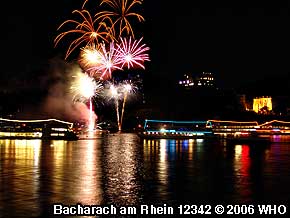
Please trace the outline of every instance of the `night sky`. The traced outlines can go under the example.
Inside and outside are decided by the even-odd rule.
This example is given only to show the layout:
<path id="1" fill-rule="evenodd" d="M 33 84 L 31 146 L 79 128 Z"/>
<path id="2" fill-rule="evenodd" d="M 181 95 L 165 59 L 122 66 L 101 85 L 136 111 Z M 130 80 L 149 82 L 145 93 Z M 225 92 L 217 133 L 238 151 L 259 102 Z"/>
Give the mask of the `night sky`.
<path id="1" fill-rule="evenodd" d="M 175 84 L 184 73 L 199 73 L 203 71 L 212 71 L 225 87 L 238 87 L 258 81 L 263 78 L 285 77 L 290 72 L 289 61 L 289 29 L 290 25 L 288 1 L 250 1 L 235 1 L 231 3 L 227 1 L 197 1 L 181 0 L 177 1 L 159 0 L 144 0 L 143 5 L 137 9 L 145 18 L 145 22 L 134 25 L 137 38 L 144 36 L 144 42 L 151 47 L 150 54 L 151 62 L 147 62 L 145 71 L 147 86 L 149 80 L 153 87 L 172 87 L 167 84 Z M 50 59 L 58 55 L 64 56 L 65 51 L 54 47 L 53 40 L 58 33 L 56 30 L 59 24 L 65 20 L 73 17 L 70 13 L 75 9 L 80 9 L 83 1 L 77 0 L 21 1 L 17 0 L 3 2 L 1 15 L 2 27 L 0 40 L 1 46 L 1 84 L 16 84 L 17 80 L 31 77 L 44 73 L 44 69 Z M 96 0 L 91 0 L 91 4 L 100 2 Z M 62 46 L 67 42 L 62 41 Z"/>

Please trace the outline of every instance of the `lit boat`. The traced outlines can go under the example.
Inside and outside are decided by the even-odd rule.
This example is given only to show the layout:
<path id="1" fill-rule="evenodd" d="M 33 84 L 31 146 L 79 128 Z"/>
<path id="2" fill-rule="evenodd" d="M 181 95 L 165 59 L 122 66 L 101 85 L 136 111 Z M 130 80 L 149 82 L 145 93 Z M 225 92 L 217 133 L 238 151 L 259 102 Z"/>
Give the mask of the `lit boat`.
<path id="1" fill-rule="evenodd" d="M 207 126 L 207 121 L 178 121 L 158 120 L 145 120 L 144 126 L 142 130 L 138 132 L 139 137 L 141 138 L 150 139 L 154 139 L 163 138 L 170 139 L 168 138 L 174 139 L 178 138 L 179 139 L 202 138 L 214 138 L 214 135 L 212 130 L 210 126 Z"/>
<path id="2" fill-rule="evenodd" d="M 33 120 L 15 120 L 0 118 L 0 138 L 5 139 L 49 139 L 58 140 L 56 139 L 65 140 L 77 140 L 77 136 L 72 130 L 73 123 L 68 122 L 55 119 Z"/>

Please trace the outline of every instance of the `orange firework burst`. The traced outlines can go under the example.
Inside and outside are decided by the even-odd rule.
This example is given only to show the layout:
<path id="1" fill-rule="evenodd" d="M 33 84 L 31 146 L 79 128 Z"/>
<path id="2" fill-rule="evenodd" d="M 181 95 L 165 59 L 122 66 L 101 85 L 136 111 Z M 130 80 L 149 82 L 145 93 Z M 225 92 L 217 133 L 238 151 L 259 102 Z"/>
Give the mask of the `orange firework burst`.
<path id="1" fill-rule="evenodd" d="M 137 4 L 142 4 L 142 0 L 101 0 L 103 1 L 99 4 L 101 5 L 103 4 L 108 6 L 113 9 L 111 10 L 113 11 L 102 11 L 98 13 L 95 15 L 98 19 L 102 19 L 104 21 L 106 20 L 110 22 L 111 27 L 110 28 L 110 34 L 114 35 L 115 37 L 115 30 L 119 31 L 119 38 L 124 32 L 130 35 L 130 34 L 134 37 L 134 33 L 131 25 L 128 19 L 130 17 L 136 17 L 140 23 L 145 20 L 144 17 L 137 13 L 131 11 L 133 7 Z"/>
<path id="2" fill-rule="evenodd" d="M 78 14 L 82 19 L 81 21 L 73 20 L 71 19 L 67 20 L 60 25 L 57 30 L 59 30 L 62 28 L 66 25 L 74 25 L 74 28 L 61 33 L 54 39 L 55 47 L 63 38 L 69 34 L 74 34 L 78 36 L 76 39 L 71 42 L 66 53 L 65 59 L 78 47 L 82 44 L 89 45 L 96 43 L 100 40 L 105 41 L 107 41 L 108 37 L 111 37 L 109 33 L 109 31 L 105 23 L 106 22 L 98 22 L 99 20 L 98 18 L 93 20 L 91 14 L 86 10 L 75 10 L 71 13 L 76 14 Z M 97 26 L 97 28 L 94 27 Z"/>

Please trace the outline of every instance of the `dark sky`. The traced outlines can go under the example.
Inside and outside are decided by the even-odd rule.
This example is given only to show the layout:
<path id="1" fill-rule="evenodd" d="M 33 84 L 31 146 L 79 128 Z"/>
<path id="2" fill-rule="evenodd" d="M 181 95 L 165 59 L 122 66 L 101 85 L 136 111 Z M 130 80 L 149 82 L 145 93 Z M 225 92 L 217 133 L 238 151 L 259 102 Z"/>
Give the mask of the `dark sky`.
<path id="1" fill-rule="evenodd" d="M 236 87 L 251 81 L 255 81 L 262 77 L 273 77 L 286 75 L 290 72 L 289 61 L 289 29 L 290 25 L 288 1 L 232 1 L 206 1 L 180 0 L 176 1 L 160 0 L 144 0 L 140 13 L 145 17 L 145 23 L 138 23 L 135 27 L 137 37 L 141 37 L 140 33 L 144 33 L 144 42 L 150 46 L 150 54 L 151 62 L 147 63 L 145 72 L 147 80 L 151 80 L 154 86 L 164 85 L 164 83 L 174 82 L 185 73 L 198 73 L 204 71 L 211 71 L 228 87 Z M 2 28 L 0 40 L 1 46 L 1 84 L 21 78 L 30 77 L 32 70 L 41 73 L 41 69 L 49 59 L 55 56 L 59 53 L 63 55 L 65 51 L 53 48 L 53 40 L 57 33 L 56 29 L 60 23 L 67 19 L 72 18 L 71 11 L 81 7 L 83 0 L 61 0 L 25 1 L 15 0 L 1 3 L 1 14 Z M 97 4 L 98 0 L 89 0 Z"/>

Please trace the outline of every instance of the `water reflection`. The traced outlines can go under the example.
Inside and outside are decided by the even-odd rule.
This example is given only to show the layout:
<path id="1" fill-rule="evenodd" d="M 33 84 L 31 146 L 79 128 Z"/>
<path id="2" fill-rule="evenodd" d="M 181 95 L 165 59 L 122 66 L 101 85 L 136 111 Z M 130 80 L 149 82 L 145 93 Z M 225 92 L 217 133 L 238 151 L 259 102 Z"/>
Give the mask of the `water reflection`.
<path id="1" fill-rule="evenodd" d="M 279 201 L 284 204 L 290 201 L 290 176 L 289 172 L 290 164 L 290 143 L 279 141 L 273 142 L 269 148 L 260 147 L 251 145 L 229 145 L 224 141 L 190 140 L 140 140 L 135 134 L 116 134 L 94 140 L 81 140 L 73 142 L 61 141 L 17 140 L 0 140 L 0 217 L 49 217 L 48 212 L 52 203 L 74 204 L 78 203 L 87 204 L 105 205 L 112 204 L 116 205 L 157 204 L 178 204 L 225 203 L 241 203 L 258 202 L 273 203 Z"/>
<path id="2" fill-rule="evenodd" d="M 114 204 L 118 206 L 129 205 L 133 205 L 138 204 L 141 198 L 140 193 L 141 186 L 139 176 L 141 167 L 140 162 L 140 158 L 138 150 L 138 139 L 135 135 L 129 134 L 116 134 L 106 140 L 102 146 L 104 155 L 103 154 L 102 160 L 103 166 L 102 170 L 103 174 L 103 182 L 104 196 L 106 204 Z"/>
<path id="3" fill-rule="evenodd" d="M 257 201 L 261 200 L 265 198 L 264 193 L 265 189 L 264 188 L 264 180 L 265 180 L 263 172 L 264 172 L 265 162 L 267 158 L 268 149 L 265 147 L 258 144 L 245 144 L 241 145 L 235 145 L 233 149 L 234 149 L 234 161 L 233 166 L 235 179 L 234 186 L 235 194 L 236 192 L 235 200 L 241 203 L 248 203 Z"/>
<path id="4" fill-rule="evenodd" d="M 97 153 L 99 150 L 98 146 L 100 145 L 100 141 L 85 140 L 87 141 L 73 142 L 59 141 L 45 142 L 42 156 L 41 174 L 43 182 L 40 191 L 40 199 L 47 199 L 43 206 L 58 202 L 65 202 L 68 204 L 74 204 L 78 203 L 87 204 L 98 204 L 102 201 L 100 183 L 101 173 L 99 157 L 100 157 Z"/>
<path id="5" fill-rule="evenodd" d="M 166 160 L 167 158 L 167 140 L 165 139 L 161 139 L 160 142 L 160 150 L 159 155 L 158 168 L 158 172 L 159 180 L 161 183 L 161 184 L 166 186 L 168 178 L 168 165 Z"/>
<path id="6" fill-rule="evenodd" d="M 30 140 L 29 142 L 25 140 L 0 140 L 1 150 L 1 166 L 0 189 L 0 205 L 2 205 L 3 214 L 9 214 L 12 216 L 16 214 L 16 212 L 23 214 L 37 215 L 37 213 L 31 214 L 29 208 L 33 208 L 35 212 L 39 209 L 38 205 L 33 203 L 32 199 L 35 199 L 37 196 L 37 190 L 39 186 L 39 171 L 38 167 L 39 159 L 40 146 L 41 142 L 40 140 Z M 19 208 L 17 212 L 13 206 L 14 205 L 26 205 L 26 207 Z"/>
<path id="7" fill-rule="evenodd" d="M 234 158 L 234 169 L 236 181 L 235 182 L 235 188 L 236 192 L 244 198 L 245 198 L 249 197 L 252 193 L 251 186 L 250 170 L 251 163 L 250 162 L 249 150 L 249 146 L 245 145 L 236 145 L 234 149 L 235 153 Z"/>
<path id="8" fill-rule="evenodd" d="M 96 155 L 97 151 L 94 147 L 100 145 L 100 141 L 87 140 L 89 141 L 87 141 L 86 149 L 83 149 L 84 153 L 80 154 L 80 162 L 85 164 L 81 164 L 82 168 L 79 175 L 82 179 L 78 185 L 80 189 L 79 193 L 76 197 L 76 199 L 81 199 L 80 203 L 86 204 L 90 204 L 88 205 L 95 204 L 100 205 L 102 201 L 102 194 L 100 181 L 101 179 L 101 170 L 99 166 L 100 166 L 100 154 L 97 154 Z M 96 145 L 96 141 L 97 143 L 98 145 Z"/>
<path id="9" fill-rule="evenodd" d="M 193 198 L 192 194 L 196 197 L 200 195 L 201 190 L 206 190 L 208 186 L 204 181 L 208 179 L 206 175 L 199 175 L 200 169 L 199 171 L 200 166 L 204 164 L 203 159 L 203 155 L 205 147 L 204 140 L 190 139 L 186 140 L 160 139 L 158 140 L 143 140 L 144 162 L 144 169 L 148 175 L 145 182 L 154 185 L 147 187 L 145 192 L 150 193 L 150 196 L 145 196 L 146 199 L 150 199 L 153 203 L 157 203 L 163 200 L 172 204 L 176 203 L 176 199 L 184 199 L 185 201 Z M 191 193 L 193 189 L 197 192 Z"/>
<path id="10" fill-rule="evenodd" d="M 65 204 L 74 204 L 78 203 L 87 204 L 100 204 L 102 201 L 101 183 L 100 155 L 96 154 L 99 150 L 100 141 L 84 141 L 80 143 L 63 141 L 19 140 L 1 140 L 1 179 L 1 193 L 0 197 L 1 213 L 11 216 L 21 214 L 25 217 L 39 216 L 44 217 L 48 216 L 48 212 L 52 203 L 61 202 Z M 73 149 L 77 145 L 77 150 Z"/>

